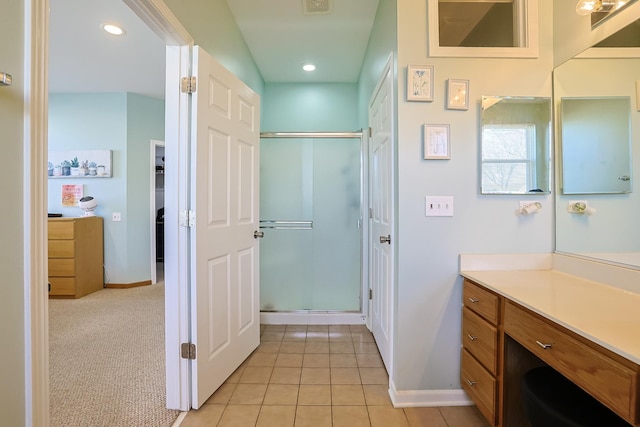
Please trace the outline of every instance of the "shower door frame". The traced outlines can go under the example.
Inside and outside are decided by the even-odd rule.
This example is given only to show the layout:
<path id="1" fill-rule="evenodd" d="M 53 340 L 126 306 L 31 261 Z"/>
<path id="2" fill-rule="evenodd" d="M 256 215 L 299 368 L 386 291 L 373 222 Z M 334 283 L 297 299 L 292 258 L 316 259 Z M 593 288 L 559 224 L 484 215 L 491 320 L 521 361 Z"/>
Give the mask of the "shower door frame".
<path id="1" fill-rule="evenodd" d="M 358 223 L 358 227 L 360 231 L 360 309 L 356 311 L 312 310 L 287 310 L 270 312 L 261 310 L 262 323 L 280 323 L 280 315 L 288 316 L 297 314 L 301 315 L 292 320 L 301 323 L 346 323 L 363 324 L 367 323 L 369 306 L 369 292 L 368 277 L 369 273 L 368 262 L 368 236 L 369 232 L 368 209 L 368 172 L 367 151 L 368 147 L 367 134 L 362 130 L 353 132 L 261 132 L 260 138 L 282 138 L 293 138 L 360 139 L 360 205 Z"/>

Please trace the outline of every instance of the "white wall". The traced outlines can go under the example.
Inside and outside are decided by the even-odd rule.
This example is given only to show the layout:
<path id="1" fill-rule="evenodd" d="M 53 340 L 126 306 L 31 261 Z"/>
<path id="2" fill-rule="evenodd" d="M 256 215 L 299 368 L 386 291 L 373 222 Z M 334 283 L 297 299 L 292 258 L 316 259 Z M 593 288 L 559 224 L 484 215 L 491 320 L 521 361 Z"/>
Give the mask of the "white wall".
<path id="1" fill-rule="evenodd" d="M 3 156 L 5 160 L 0 170 L 0 182 L 2 183 L 3 207 L 0 211 L 0 234 L 2 241 L 0 248 L 0 340 L 2 344 L 2 363 L 0 363 L 0 412 L 3 426 L 21 426 L 25 424 L 25 347 L 24 330 L 25 326 L 24 313 L 24 256 L 23 235 L 25 223 L 29 214 L 23 207 L 24 198 L 23 177 L 24 170 L 23 159 L 23 120 L 25 71 L 23 67 L 24 23 L 23 15 L 24 5 L 22 1 L 3 2 L 0 17 L 0 71 L 13 74 L 13 86 L 0 86 L 0 124 Z"/>
<path id="2" fill-rule="evenodd" d="M 396 345 L 394 349 L 396 362 L 395 385 L 398 390 L 434 390 L 459 388 L 459 360 L 461 341 L 461 295 L 462 281 L 458 273 L 458 257 L 460 253 L 502 253 L 551 252 L 553 248 L 553 195 L 533 196 L 544 205 L 541 213 L 526 217 L 516 215 L 519 199 L 528 200 L 531 196 L 479 195 L 479 133 L 480 99 L 482 95 L 534 96 L 552 97 L 551 73 L 553 66 L 552 37 L 552 0 L 540 0 L 540 56 L 536 59 L 429 58 L 427 54 L 426 2 L 422 0 L 398 0 L 398 124 L 398 243 Z M 429 64 L 435 67 L 434 102 L 405 102 L 406 68 L 408 64 Z M 422 160 L 421 126 L 425 123 L 451 125 L 451 160 Z M 470 79 L 470 109 L 466 111 L 445 110 L 445 86 L 448 78 Z M 454 197 L 454 217 L 426 218 L 424 212 L 424 195 L 448 195 Z"/>

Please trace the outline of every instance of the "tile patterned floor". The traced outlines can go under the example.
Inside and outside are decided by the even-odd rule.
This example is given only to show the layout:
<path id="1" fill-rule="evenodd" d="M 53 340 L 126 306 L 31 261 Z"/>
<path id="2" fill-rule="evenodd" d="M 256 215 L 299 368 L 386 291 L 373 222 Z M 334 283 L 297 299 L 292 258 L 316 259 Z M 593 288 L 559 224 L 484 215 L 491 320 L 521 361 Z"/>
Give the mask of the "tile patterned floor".
<path id="1" fill-rule="evenodd" d="M 199 410 L 189 412 L 180 427 L 415 427 L 487 427 L 488 425 L 474 407 L 405 408 L 393 408 L 388 393 L 388 377 L 372 335 L 363 325 L 308 326 L 304 325 L 263 325 L 261 329 L 261 344 L 255 351 Z"/>

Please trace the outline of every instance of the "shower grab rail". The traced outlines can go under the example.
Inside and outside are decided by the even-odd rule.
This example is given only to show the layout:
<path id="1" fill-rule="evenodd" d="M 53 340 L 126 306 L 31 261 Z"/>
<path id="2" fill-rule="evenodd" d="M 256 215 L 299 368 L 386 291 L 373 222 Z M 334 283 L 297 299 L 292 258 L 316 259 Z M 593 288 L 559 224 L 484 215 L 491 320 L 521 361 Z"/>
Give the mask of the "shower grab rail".
<path id="1" fill-rule="evenodd" d="M 309 230 L 313 229 L 313 221 L 304 221 L 300 220 L 298 221 L 276 220 L 260 220 L 260 224 L 259 228 L 270 229 L 282 229 L 305 230 Z"/>

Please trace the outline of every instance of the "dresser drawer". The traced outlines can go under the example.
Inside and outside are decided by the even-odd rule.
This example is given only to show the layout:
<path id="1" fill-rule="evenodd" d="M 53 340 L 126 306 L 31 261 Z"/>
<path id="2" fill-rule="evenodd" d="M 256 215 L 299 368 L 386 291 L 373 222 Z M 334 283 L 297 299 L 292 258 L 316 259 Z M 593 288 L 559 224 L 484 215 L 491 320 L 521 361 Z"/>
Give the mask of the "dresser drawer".
<path id="1" fill-rule="evenodd" d="M 71 277 L 50 277 L 49 282 L 51 285 L 51 289 L 49 292 L 49 296 L 74 296 L 76 287 L 76 282 L 75 278 Z"/>
<path id="2" fill-rule="evenodd" d="M 496 396 L 497 384 L 495 378 L 474 359 L 467 350 L 463 349 L 462 353 L 461 370 L 461 383 L 464 390 L 468 393 L 479 409 L 491 425 L 495 425 L 496 407 Z"/>
<path id="3" fill-rule="evenodd" d="M 463 345 L 491 374 L 496 375 L 497 369 L 497 360 L 496 356 L 498 340 L 498 333 L 497 328 L 493 326 L 465 306 L 463 309 L 463 318 L 462 337 Z"/>
<path id="4" fill-rule="evenodd" d="M 464 305 L 469 308 L 495 325 L 498 325 L 499 315 L 499 297 L 487 290 L 467 280 L 464 281 L 463 300 Z"/>
<path id="5" fill-rule="evenodd" d="M 75 264 L 75 259 L 59 258 L 50 258 L 48 261 L 48 272 L 49 276 L 70 276 L 72 277 L 76 275 Z"/>
<path id="6" fill-rule="evenodd" d="M 571 332 L 557 325 L 549 323 L 539 316 L 509 301 L 505 308 L 504 331 L 538 357 L 614 411 L 627 420 L 635 423 L 635 408 L 633 407 L 638 389 L 637 374 L 631 369 L 610 357 L 606 354 L 606 350 L 586 344 L 573 336 Z"/>
<path id="7" fill-rule="evenodd" d="M 74 239 L 75 231 L 75 222 L 71 220 L 48 220 L 48 239 Z"/>
<path id="8" fill-rule="evenodd" d="M 48 254 L 49 258 L 75 258 L 75 244 L 74 240 L 48 240 Z"/>

